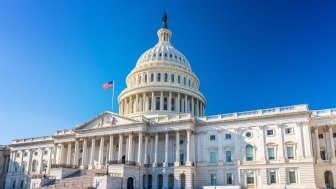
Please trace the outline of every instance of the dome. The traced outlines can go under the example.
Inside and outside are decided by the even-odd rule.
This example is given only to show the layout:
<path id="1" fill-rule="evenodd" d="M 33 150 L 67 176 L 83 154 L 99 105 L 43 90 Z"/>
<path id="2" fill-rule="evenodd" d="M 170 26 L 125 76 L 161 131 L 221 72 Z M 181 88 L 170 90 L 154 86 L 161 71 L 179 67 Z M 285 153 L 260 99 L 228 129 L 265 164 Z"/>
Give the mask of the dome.
<path id="1" fill-rule="evenodd" d="M 191 69 L 189 62 L 187 59 L 181 52 L 174 48 L 170 41 L 171 37 L 172 34 L 170 30 L 163 28 L 161 28 L 158 32 L 159 41 L 158 42 L 155 46 L 149 49 L 143 53 L 140 57 L 137 62 L 136 67 L 145 66 L 153 62 L 168 64 L 175 67 L 180 67 L 186 69 L 190 71 Z"/>
<path id="2" fill-rule="evenodd" d="M 135 67 L 128 75 L 126 79 L 126 87 L 121 93 L 118 98 L 119 108 L 119 114 L 130 117 L 142 115 L 151 116 L 186 113 L 195 116 L 205 116 L 205 111 L 206 99 L 199 90 L 200 82 L 196 75 L 194 74 L 186 57 L 171 44 L 171 40 L 172 32 L 168 29 L 166 21 L 168 17 L 164 17 L 162 27 L 157 31 L 158 39 L 158 43 L 153 47 L 143 53 L 138 60 Z"/>

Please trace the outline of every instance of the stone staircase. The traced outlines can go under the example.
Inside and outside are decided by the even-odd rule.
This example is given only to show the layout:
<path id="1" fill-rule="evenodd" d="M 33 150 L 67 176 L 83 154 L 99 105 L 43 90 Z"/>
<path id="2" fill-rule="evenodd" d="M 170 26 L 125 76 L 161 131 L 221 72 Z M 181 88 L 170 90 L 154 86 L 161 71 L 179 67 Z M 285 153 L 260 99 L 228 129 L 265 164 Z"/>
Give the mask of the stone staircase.
<path id="1" fill-rule="evenodd" d="M 106 171 L 107 170 L 79 170 L 74 173 L 60 180 L 56 180 L 55 182 L 50 183 L 47 185 L 40 188 L 41 189 L 53 188 L 56 189 L 65 189 L 63 188 L 72 189 L 93 189 L 94 187 L 92 186 L 94 177 L 96 173 L 102 173 Z"/>

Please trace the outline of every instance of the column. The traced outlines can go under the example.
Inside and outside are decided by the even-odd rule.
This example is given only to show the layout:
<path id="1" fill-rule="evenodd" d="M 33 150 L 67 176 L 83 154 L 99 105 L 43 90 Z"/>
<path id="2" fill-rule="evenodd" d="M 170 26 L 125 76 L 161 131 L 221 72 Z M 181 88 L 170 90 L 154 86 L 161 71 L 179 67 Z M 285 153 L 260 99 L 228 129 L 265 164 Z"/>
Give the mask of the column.
<path id="1" fill-rule="evenodd" d="M 141 166 L 142 164 L 142 141 L 143 133 L 141 132 L 139 132 L 139 138 L 138 145 L 139 143 L 138 150 L 138 165 Z"/>
<path id="2" fill-rule="evenodd" d="M 156 133 L 155 136 L 155 147 L 154 151 L 155 149 L 154 154 L 154 160 L 153 167 L 157 167 L 157 165 L 158 161 L 157 163 L 158 155 L 158 133 Z"/>
<path id="3" fill-rule="evenodd" d="M 320 146 L 318 134 L 318 127 L 315 127 L 314 134 L 315 132 L 315 139 L 316 149 L 316 153 L 317 161 L 322 161 L 320 153 Z"/>
<path id="4" fill-rule="evenodd" d="M 191 109 L 192 107 L 191 114 L 194 115 L 195 115 L 194 106 L 194 99 L 195 98 L 191 97 L 191 107 L 192 105 Z"/>
<path id="5" fill-rule="evenodd" d="M 143 96 L 143 112 L 147 111 L 146 102 L 147 101 L 146 97 L 146 93 L 144 91 Z"/>
<path id="6" fill-rule="evenodd" d="M 6 174 L 7 172 L 7 168 L 9 167 L 7 167 L 9 163 L 8 164 L 9 159 L 8 161 L 8 155 L 5 156 L 4 165 L 5 163 L 3 170 L 3 174 Z"/>
<path id="7" fill-rule="evenodd" d="M 87 165 L 86 155 L 87 151 L 87 141 L 86 137 L 83 141 L 83 149 L 82 156 L 81 169 L 85 169 Z"/>
<path id="8" fill-rule="evenodd" d="M 189 166 L 192 164 L 192 163 L 190 159 L 190 147 L 191 143 L 190 140 L 191 136 L 190 138 L 191 132 L 192 131 L 188 129 L 187 132 L 187 150 L 186 165 Z"/>
<path id="9" fill-rule="evenodd" d="M 118 162 L 122 162 L 122 155 L 123 141 L 123 134 L 119 134 L 119 143 L 118 158 Z"/>
<path id="10" fill-rule="evenodd" d="M 43 169 L 43 162 L 42 164 L 43 160 L 44 150 L 45 149 L 41 148 L 41 155 L 39 163 L 39 174 L 42 174 L 44 170 Z"/>
<path id="11" fill-rule="evenodd" d="M 90 160 L 89 169 L 93 169 L 94 168 L 94 164 L 95 150 L 95 143 L 96 139 L 94 138 L 92 138 L 91 151 Z"/>
<path id="12" fill-rule="evenodd" d="M 199 106 L 199 101 L 200 100 L 196 99 L 196 103 L 195 114 L 197 116 L 199 116 L 199 111 L 198 104 Z"/>
<path id="13" fill-rule="evenodd" d="M 128 114 L 129 112 L 129 104 L 127 100 L 127 98 L 125 98 L 125 114 Z"/>
<path id="14" fill-rule="evenodd" d="M 55 144 L 54 143 L 53 157 L 53 164 L 57 164 L 58 162 L 57 157 L 57 153 L 58 149 L 57 146 L 59 145 Z"/>
<path id="15" fill-rule="evenodd" d="M 296 132 L 298 143 L 297 147 L 298 155 L 298 159 L 302 159 L 304 158 L 303 153 L 304 146 L 303 148 L 304 141 L 302 137 L 302 123 L 298 123 L 296 124 L 297 132 Z"/>
<path id="16" fill-rule="evenodd" d="M 152 92 L 152 100 L 151 105 L 152 103 L 151 110 L 152 111 L 156 110 L 155 109 L 155 99 L 154 92 Z"/>
<path id="17" fill-rule="evenodd" d="M 28 169 L 27 174 L 30 174 L 32 166 L 31 164 L 32 162 L 33 151 L 31 148 L 29 151 L 29 159 L 27 163 L 27 165 Z M 64 146 L 62 143 L 63 147 L 64 147 Z"/>
<path id="18" fill-rule="evenodd" d="M 188 113 L 188 104 L 187 95 L 185 95 L 184 106 L 184 113 Z"/>
<path id="19" fill-rule="evenodd" d="M 160 97 L 160 111 L 164 110 L 163 109 L 163 93 L 161 90 Z"/>
<path id="20" fill-rule="evenodd" d="M 52 151 L 53 147 L 49 147 L 48 152 L 49 152 L 48 155 L 48 163 L 47 167 L 48 171 L 47 173 L 49 174 L 51 169 L 51 165 L 52 161 L 51 163 Z"/>
<path id="21" fill-rule="evenodd" d="M 165 134 L 165 160 L 163 166 L 164 167 L 168 167 L 168 150 L 169 138 L 169 134 L 167 131 Z"/>
<path id="22" fill-rule="evenodd" d="M 219 130 L 218 133 L 218 161 L 219 165 L 223 165 L 224 160 L 223 155 L 223 130 Z"/>
<path id="23" fill-rule="evenodd" d="M 284 156 L 283 141 L 283 135 L 282 128 L 282 124 L 278 124 L 277 127 L 277 133 L 276 131 L 277 135 L 276 134 L 279 146 L 279 151 L 278 156 L 280 161 L 283 161 L 284 160 Z"/>
<path id="24" fill-rule="evenodd" d="M 133 160 L 133 153 L 132 149 L 133 145 L 132 146 L 133 139 L 133 135 L 134 134 L 130 133 L 128 139 L 128 153 L 127 157 L 129 162 L 132 162 Z"/>
<path id="25" fill-rule="evenodd" d="M 136 94 L 135 101 L 135 105 L 134 110 L 135 108 L 134 112 L 138 112 L 139 102 L 139 97 L 138 96 L 140 95 Z"/>
<path id="26" fill-rule="evenodd" d="M 335 155 L 335 149 L 333 135 L 332 125 L 328 125 L 328 129 L 330 144 L 330 145 L 331 161 L 334 162 L 336 162 Z"/>
<path id="27" fill-rule="evenodd" d="M 63 164 L 64 162 L 63 163 L 64 151 L 64 144 L 62 143 L 60 144 L 59 159 L 58 164 Z"/>
<path id="28" fill-rule="evenodd" d="M 113 143 L 114 143 L 113 139 L 114 139 L 113 135 L 110 135 L 109 151 L 109 161 L 113 161 Z"/>
<path id="29" fill-rule="evenodd" d="M 68 145 L 67 159 L 67 160 L 66 164 L 70 165 L 71 163 L 71 157 L 72 153 L 71 155 L 72 148 L 72 144 L 70 142 Z"/>
<path id="30" fill-rule="evenodd" d="M 104 142 L 104 136 L 102 136 L 100 140 L 99 156 L 98 161 L 98 169 L 102 169 L 104 166 L 104 161 L 103 163 L 104 158 L 103 160 L 104 154 L 104 145 L 105 147 Z"/>
<path id="31" fill-rule="evenodd" d="M 266 161 L 267 158 L 265 156 L 265 135 L 264 126 L 262 125 L 259 126 L 260 140 L 260 147 L 259 145 L 260 153 L 260 161 L 262 162 Z"/>
<path id="32" fill-rule="evenodd" d="M 170 105 L 172 105 L 171 101 L 172 103 L 172 94 L 173 93 L 169 92 L 168 106 L 168 111 L 172 111 L 172 106 Z"/>
<path id="33" fill-rule="evenodd" d="M 149 163 L 147 157 L 148 159 L 148 137 L 146 134 L 145 139 L 145 145 L 144 160 L 144 164 L 148 164 Z"/>
<path id="34" fill-rule="evenodd" d="M 15 170 L 16 155 L 17 152 L 15 151 L 14 150 L 11 154 L 10 162 L 9 171 L 10 172 L 14 172 Z M 23 153 L 20 155 L 23 156 Z"/>
<path id="35" fill-rule="evenodd" d="M 177 97 L 176 104 L 176 110 L 179 114 L 180 112 L 180 94 L 179 92 Z"/>
<path id="36" fill-rule="evenodd" d="M 176 131 L 176 143 L 175 141 L 176 145 L 175 143 L 176 149 L 176 156 L 175 160 L 176 159 L 174 163 L 174 166 L 180 166 L 180 136 L 179 131 Z"/>
<path id="37" fill-rule="evenodd" d="M 77 138 L 75 141 L 75 153 L 73 163 L 73 165 L 78 166 L 79 166 L 78 163 L 79 149 L 79 142 Z"/>

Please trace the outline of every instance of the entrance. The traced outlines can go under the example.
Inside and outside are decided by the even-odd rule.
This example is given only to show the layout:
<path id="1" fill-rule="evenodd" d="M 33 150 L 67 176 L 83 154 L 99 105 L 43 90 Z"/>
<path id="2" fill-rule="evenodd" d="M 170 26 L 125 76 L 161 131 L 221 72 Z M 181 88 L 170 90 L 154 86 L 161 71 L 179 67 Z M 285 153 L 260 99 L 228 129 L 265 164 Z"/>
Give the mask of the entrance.
<path id="1" fill-rule="evenodd" d="M 180 176 L 180 189 L 185 189 L 185 183 L 186 185 L 185 181 L 186 183 L 186 178 L 184 173 L 183 172 Z"/>
<path id="2" fill-rule="evenodd" d="M 332 172 L 330 171 L 325 171 L 324 175 L 325 183 L 327 189 L 334 189 L 333 176 Z"/>
<path id="3" fill-rule="evenodd" d="M 133 177 L 129 177 L 127 180 L 127 189 L 134 189 L 134 181 Z"/>

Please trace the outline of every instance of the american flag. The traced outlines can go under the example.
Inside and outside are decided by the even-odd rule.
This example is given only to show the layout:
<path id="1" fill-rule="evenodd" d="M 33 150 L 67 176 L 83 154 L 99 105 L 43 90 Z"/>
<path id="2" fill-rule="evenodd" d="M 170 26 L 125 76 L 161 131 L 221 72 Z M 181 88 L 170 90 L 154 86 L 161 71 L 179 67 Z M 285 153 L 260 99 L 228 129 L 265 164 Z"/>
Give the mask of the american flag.
<path id="1" fill-rule="evenodd" d="M 103 89 L 106 90 L 109 88 L 112 88 L 113 86 L 113 79 L 112 81 L 105 83 L 102 85 Z"/>

